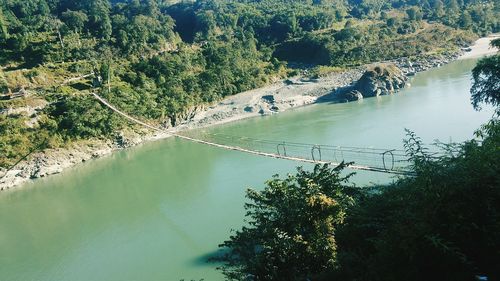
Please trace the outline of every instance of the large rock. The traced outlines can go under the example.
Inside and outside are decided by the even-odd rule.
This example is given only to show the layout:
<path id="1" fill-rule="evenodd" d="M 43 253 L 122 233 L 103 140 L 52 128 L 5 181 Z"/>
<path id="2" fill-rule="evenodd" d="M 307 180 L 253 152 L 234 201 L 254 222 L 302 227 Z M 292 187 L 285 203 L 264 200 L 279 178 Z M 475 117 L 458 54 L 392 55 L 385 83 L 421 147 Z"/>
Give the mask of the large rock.
<path id="1" fill-rule="evenodd" d="M 363 99 L 363 97 L 362 93 L 357 90 L 353 90 L 348 92 L 344 95 L 344 97 L 346 101 L 355 101 Z"/>
<path id="2" fill-rule="evenodd" d="M 401 69 L 392 64 L 381 64 L 365 71 L 359 80 L 352 84 L 352 85 L 340 88 L 335 91 L 335 96 L 337 101 L 347 102 L 359 100 L 364 98 L 391 94 L 400 89 L 404 88 L 408 79 Z"/>
<path id="3" fill-rule="evenodd" d="M 352 89 L 361 93 L 363 97 L 372 97 L 382 95 L 392 94 L 397 90 L 402 88 L 406 85 L 407 78 L 404 74 L 399 68 L 394 65 L 390 64 L 382 64 L 384 65 L 379 65 L 367 70 L 362 76 L 355 84 Z"/>

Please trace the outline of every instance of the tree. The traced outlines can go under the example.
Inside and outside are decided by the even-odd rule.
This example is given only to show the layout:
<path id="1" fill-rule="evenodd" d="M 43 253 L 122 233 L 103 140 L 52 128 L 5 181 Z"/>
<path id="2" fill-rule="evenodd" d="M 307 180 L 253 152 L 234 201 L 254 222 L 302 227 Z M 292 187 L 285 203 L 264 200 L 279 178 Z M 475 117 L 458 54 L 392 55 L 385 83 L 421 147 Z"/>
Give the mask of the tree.
<path id="1" fill-rule="evenodd" d="M 457 0 L 447 0 L 446 5 L 449 10 L 454 13 L 458 12 L 460 8 L 458 3 Z"/>
<path id="2" fill-rule="evenodd" d="M 298 24 L 297 19 L 294 13 L 282 13 L 273 17 L 270 22 L 270 33 L 272 38 L 278 41 L 281 41 L 293 37 L 297 33 L 299 28 Z"/>
<path id="3" fill-rule="evenodd" d="M 146 15 L 153 17 L 158 17 L 160 13 L 160 10 L 158 6 L 157 0 L 146 0 L 145 7 L 145 11 Z"/>
<path id="4" fill-rule="evenodd" d="M 472 18 L 470 14 L 466 11 L 463 11 L 460 18 L 459 23 L 460 27 L 466 29 L 470 29 L 473 24 Z"/>
<path id="5" fill-rule="evenodd" d="M 353 205 L 356 189 L 345 184 L 350 176 L 342 176 L 341 171 L 346 165 L 342 164 L 332 169 L 327 165 L 321 166 L 317 165 L 312 172 L 307 172 L 299 168 L 296 175 L 290 175 L 284 179 L 280 179 L 276 176 L 266 184 L 264 191 L 247 190 L 247 197 L 251 202 L 246 204 L 248 224 L 220 246 L 229 250 L 221 259 L 225 264 L 222 269 L 227 278 L 231 280 L 247 280 L 248 276 L 252 276 L 252 280 L 304 280 L 328 269 L 333 268 L 336 260 L 337 247 L 334 236 L 337 226 L 343 223 L 347 206 Z"/>
<path id="6" fill-rule="evenodd" d="M 488 103 L 498 107 L 500 104 L 500 53 L 480 60 L 472 71 L 473 77 L 473 84 L 471 90 L 473 108 L 480 109 L 480 103 Z M 500 50 L 500 39 L 496 39 L 491 42 L 491 46 Z"/>
<path id="7" fill-rule="evenodd" d="M 89 19 L 90 29 L 94 31 L 101 39 L 108 40 L 111 38 L 112 32 L 112 28 L 110 16 L 110 4 L 108 0 L 88 0 L 81 4 L 85 9 L 89 15 Z"/>
<path id="8" fill-rule="evenodd" d="M 3 15 L 2 9 L 0 6 L 0 42 L 4 42 L 7 38 L 8 39 L 9 34 L 8 33 L 8 28 L 7 23 Z"/>
<path id="9" fill-rule="evenodd" d="M 477 280 L 477 276 L 484 276 L 489 280 L 500 280 L 500 270 L 498 264 L 500 260 L 500 124 L 498 119 L 494 119 L 479 132 L 482 141 L 473 140 L 458 144 L 444 145 L 441 155 L 437 157 L 426 152 L 419 139 L 412 136 L 407 144 L 410 159 L 414 161 L 416 176 L 403 178 L 386 187 L 377 187 L 375 192 L 366 193 L 353 208 L 349 209 L 346 220 L 337 233 L 338 251 L 338 270 L 326 280 L 404 280 L 408 281 L 431 280 L 455 280 L 460 281 Z"/>
<path id="10" fill-rule="evenodd" d="M 392 17 L 387 19 L 386 23 L 388 27 L 394 27 L 398 25 L 399 25 L 400 21 L 399 19 L 395 17 Z"/>
<path id="11" fill-rule="evenodd" d="M 62 18 L 66 25 L 70 28 L 75 32 L 81 32 L 85 25 L 88 21 L 88 17 L 84 12 L 80 11 L 76 11 L 66 10 L 68 11 L 62 13 Z"/>
<path id="12" fill-rule="evenodd" d="M 5 77 L 4 72 L 1 68 L 0 71 L 0 94 L 3 94 L 7 92 L 8 90 L 8 84 Z"/>
<path id="13" fill-rule="evenodd" d="M 70 96 L 62 99 L 57 103 L 52 104 L 47 111 L 49 116 L 53 119 L 57 121 L 58 130 L 67 140 L 74 139 L 83 139 L 95 137 L 111 136 L 121 125 L 117 116 L 109 112 L 107 108 L 98 103 L 89 96 Z"/>
<path id="14" fill-rule="evenodd" d="M 63 25 L 63 22 L 56 17 L 50 15 L 46 17 L 46 24 L 49 30 L 53 32 L 57 33 L 60 44 L 63 49 L 64 47 L 64 43 L 60 30 Z"/>
<path id="15" fill-rule="evenodd" d="M 437 0 L 433 2 L 433 6 L 432 8 L 433 12 L 433 16 L 436 20 L 437 19 L 441 17 L 445 14 L 444 7 L 444 5 L 442 1 L 441 0 Z"/>
<path id="16" fill-rule="evenodd" d="M 409 20 L 414 21 L 421 20 L 422 18 L 422 14 L 418 8 L 416 7 L 412 7 L 408 9 L 407 8 L 406 12 L 408 16 Z"/>

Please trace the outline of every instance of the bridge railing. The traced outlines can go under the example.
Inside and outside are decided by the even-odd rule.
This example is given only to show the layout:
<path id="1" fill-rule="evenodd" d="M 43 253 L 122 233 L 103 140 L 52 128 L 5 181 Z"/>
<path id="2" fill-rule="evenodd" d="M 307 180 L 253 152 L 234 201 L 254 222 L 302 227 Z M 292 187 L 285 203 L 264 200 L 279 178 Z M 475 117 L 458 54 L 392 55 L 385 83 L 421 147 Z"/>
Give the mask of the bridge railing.
<path id="1" fill-rule="evenodd" d="M 315 161 L 319 163 L 326 162 L 337 164 L 343 162 L 353 162 L 357 165 L 360 165 L 383 171 L 396 172 L 404 172 L 409 170 L 410 162 L 404 151 L 395 149 L 366 148 L 345 146 L 338 146 L 319 144 L 314 144 L 269 140 L 215 133 L 211 133 L 199 131 L 192 131 L 182 134 L 192 137 L 219 144 L 239 147 L 250 150 Z"/>
<path id="2" fill-rule="evenodd" d="M 283 142 L 245 137 L 213 133 L 208 133 L 205 131 L 193 131 L 181 133 L 170 133 L 174 136 L 196 142 L 228 149 L 274 157 L 298 161 L 338 164 L 342 162 L 355 162 L 350 167 L 355 169 L 394 173 L 395 174 L 411 174 L 410 164 L 404 152 L 400 150 L 367 148 L 325 145 L 290 142 Z M 112 105 L 96 93 L 91 94 L 103 104 L 112 110 L 131 121 L 153 130 L 162 131 L 162 129 L 148 124 L 121 111 Z"/>

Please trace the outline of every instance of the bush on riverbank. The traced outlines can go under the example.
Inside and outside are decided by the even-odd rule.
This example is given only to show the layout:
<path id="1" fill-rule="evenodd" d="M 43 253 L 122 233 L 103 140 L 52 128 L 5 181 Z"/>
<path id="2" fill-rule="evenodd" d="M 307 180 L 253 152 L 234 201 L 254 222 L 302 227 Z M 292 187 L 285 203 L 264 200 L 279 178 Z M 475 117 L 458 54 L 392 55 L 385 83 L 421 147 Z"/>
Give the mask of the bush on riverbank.
<path id="1" fill-rule="evenodd" d="M 436 158 L 429 154 L 414 135 L 410 135 L 407 150 L 414 164 L 415 176 L 402 178 L 393 184 L 372 189 L 355 189 L 339 174 L 343 166 L 332 169 L 318 166 L 311 173 L 300 170 L 297 174 L 282 180 L 275 178 L 267 183 L 267 187 L 261 192 L 249 190 L 247 196 L 251 201 L 246 205 L 248 224 L 220 246 L 229 247 L 227 254 L 221 258 L 226 263 L 222 268 L 225 275 L 231 280 L 473 280 L 476 275 L 487 276 L 491 281 L 500 278 L 500 179 L 500 122 L 495 118 L 477 133 L 483 136 L 482 141 L 474 140 L 442 147 L 444 155 Z"/>
<path id="2" fill-rule="evenodd" d="M 339 269 L 337 273 L 342 280 L 473 280 L 475 275 L 485 275 L 490 280 L 498 280 L 500 273 L 498 266 L 500 258 L 500 124 L 497 120 L 493 120 L 480 131 L 486 136 L 481 142 L 472 140 L 455 146 L 445 146 L 446 155 L 436 159 L 432 158 L 417 146 L 412 155 L 417 176 L 405 178 L 394 184 L 378 189 L 379 194 L 365 194 L 350 211 L 342 228 L 337 234 L 339 245 Z"/>

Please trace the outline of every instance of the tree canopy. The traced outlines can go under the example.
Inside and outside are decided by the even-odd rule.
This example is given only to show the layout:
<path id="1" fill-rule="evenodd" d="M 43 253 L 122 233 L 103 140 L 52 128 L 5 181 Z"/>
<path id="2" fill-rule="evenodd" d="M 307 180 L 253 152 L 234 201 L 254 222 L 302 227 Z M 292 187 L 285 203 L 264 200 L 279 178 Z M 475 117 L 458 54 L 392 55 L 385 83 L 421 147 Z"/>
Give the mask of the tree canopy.
<path id="1" fill-rule="evenodd" d="M 492 56 L 481 59 L 472 71 L 473 77 L 473 84 L 471 90 L 472 97 L 471 98 L 473 106 L 477 109 L 481 108 L 481 103 L 488 103 L 496 107 L 500 106 L 500 53 Z M 496 39 L 491 41 L 491 47 L 499 49 L 500 52 L 500 39 Z"/>
<path id="2" fill-rule="evenodd" d="M 311 173 L 299 168 L 297 174 L 283 179 L 276 177 L 267 182 L 263 191 L 247 190 L 247 197 L 251 202 L 245 205 L 249 224 L 240 230 L 221 246 L 227 247 L 230 251 L 220 259 L 227 262 L 226 266 L 222 267 L 225 276 L 232 280 L 246 280 L 249 275 L 252 280 L 304 280 L 335 266 L 337 247 L 334 235 L 338 226 L 343 223 L 348 208 L 354 204 L 354 196 L 357 192 L 353 187 L 346 184 L 349 177 L 340 174 L 344 166 L 343 164 L 331 170 L 328 166 L 316 166 Z"/>

